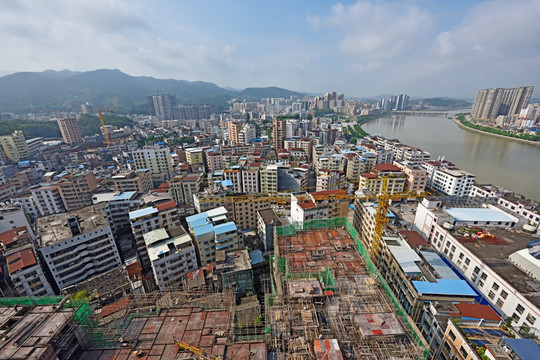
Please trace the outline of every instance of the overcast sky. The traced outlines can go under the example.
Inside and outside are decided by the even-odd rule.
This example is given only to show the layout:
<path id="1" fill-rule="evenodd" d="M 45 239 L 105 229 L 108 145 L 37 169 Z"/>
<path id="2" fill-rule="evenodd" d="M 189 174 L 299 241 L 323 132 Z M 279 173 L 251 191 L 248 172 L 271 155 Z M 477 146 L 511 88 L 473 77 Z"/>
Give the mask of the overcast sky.
<path id="1" fill-rule="evenodd" d="M 383 93 L 403 93 L 427 97 L 437 96 L 472 97 L 478 88 L 535 85 L 537 97 L 540 84 L 540 0 L 510 0 L 472 1 L 468 0 L 346 1 L 335 3 L 313 0 L 234 1 L 230 0 L 152 1 L 120 0 L 1 0 L 0 5 L 0 75 L 21 71 L 68 70 L 84 71 L 103 68 L 118 69 L 128 74 L 187 80 L 201 80 L 239 89 L 252 86 L 278 86 L 297 91 L 316 92 L 337 91 L 349 96 L 367 97 Z"/>

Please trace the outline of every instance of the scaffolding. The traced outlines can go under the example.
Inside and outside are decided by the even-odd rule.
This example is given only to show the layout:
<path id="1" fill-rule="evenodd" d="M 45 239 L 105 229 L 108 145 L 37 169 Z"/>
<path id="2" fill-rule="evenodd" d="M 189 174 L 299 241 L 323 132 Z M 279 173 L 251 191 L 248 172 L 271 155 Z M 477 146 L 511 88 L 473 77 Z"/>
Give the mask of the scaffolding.
<path id="1" fill-rule="evenodd" d="M 269 346 L 277 359 L 320 359 L 321 353 L 315 353 L 311 345 L 320 339 L 337 339 L 344 359 L 429 359 L 429 349 L 419 330 L 409 317 L 372 262 L 370 253 L 362 246 L 358 234 L 346 218 L 335 218 L 326 220 L 314 220 L 275 228 L 274 255 L 271 260 L 271 292 L 266 299 L 267 330 L 271 333 Z M 323 291 L 320 295 L 317 291 L 292 292 L 292 285 L 299 281 L 308 284 L 318 281 Z"/>

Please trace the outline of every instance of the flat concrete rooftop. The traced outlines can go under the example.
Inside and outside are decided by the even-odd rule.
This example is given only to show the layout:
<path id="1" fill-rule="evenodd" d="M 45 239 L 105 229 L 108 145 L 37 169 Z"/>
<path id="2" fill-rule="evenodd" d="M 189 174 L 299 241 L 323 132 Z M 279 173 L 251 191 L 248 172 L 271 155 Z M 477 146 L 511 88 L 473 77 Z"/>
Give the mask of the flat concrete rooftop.
<path id="1" fill-rule="evenodd" d="M 538 238 L 519 230 L 507 230 L 495 228 L 486 228 L 487 232 L 492 235 L 482 239 L 460 236 L 454 232 L 454 236 L 471 252 L 489 266 L 494 271 L 518 291 L 523 294 L 536 305 L 540 307 L 540 282 L 527 274 L 521 270 L 508 260 L 509 255 L 519 250 L 526 248 L 528 242 Z M 479 228 L 480 231 L 484 230 Z"/>
<path id="2" fill-rule="evenodd" d="M 62 241 L 70 239 L 73 235 L 68 225 L 68 219 L 72 217 L 76 217 L 82 234 L 88 233 L 97 229 L 108 226 L 107 222 L 104 215 L 103 208 L 106 204 L 102 203 L 86 207 L 66 213 L 58 214 L 53 214 L 42 217 L 36 219 L 36 235 L 40 237 L 41 241 L 41 246 L 47 246 Z"/>

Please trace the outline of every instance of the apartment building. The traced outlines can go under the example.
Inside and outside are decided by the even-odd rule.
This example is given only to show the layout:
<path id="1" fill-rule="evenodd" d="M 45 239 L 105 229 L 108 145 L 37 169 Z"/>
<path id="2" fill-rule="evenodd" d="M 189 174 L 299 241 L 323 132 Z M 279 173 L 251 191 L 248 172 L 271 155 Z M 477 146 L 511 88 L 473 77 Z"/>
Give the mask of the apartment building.
<path id="1" fill-rule="evenodd" d="M 261 164 L 259 163 L 253 163 L 242 166 L 242 192 L 247 193 L 257 193 L 261 192 L 260 189 L 260 181 L 259 177 Z"/>
<path id="2" fill-rule="evenodd" d="M 152 174 L 149 169 L 139 169 L 134 171 L 122 172 L 116 175 L 111 178 L 113 182 L 115 191 L 123 192 L 127 192 L 134 191 L 138 193 L 146 194 L 153 189 Z"/>
<path id="3" fill-rule="evenodd" d="M 16 193 L 16 189 L 15 188 L 12 184 L 8 183 L 6 184 L 0 185 L 0 202 L 5 202 L 15 197 Z"/>
<path id="4" fill-rule="evenodd" d="M 45 215 L 61 213 L 65 211 L 64 203 L 63 203 L 58 186 L 52 184 L 48 185 L 44 184 L 36 188 L 29 189 L 40 216 L 45 216 Z"/>
<path id="5" fill-rule="evenodd" d="M 143 235 L 151 231 L 161 228 L 168 230 L 181 226 L 178 210 L 175 202 L 171 200 L 157 204 L 157 205 L 136 210 L 129 212 L 129 216 L 138 256 L 140 264 L 145 271 L 151 271 L 151 265 Z"/>
<path id="6" fill-rule="evenodd" d="M 143 205 L 142 195 L 134 191 L 130 192 L 121 192 L 103 193 L 95 194 L 92 199 L 94 204 L 103 204 L 103 211 L 106 219 L 110 227 L 117 244 L 117 247 L 123 260 L 129 259 L 136 256 L 136 249 L 134 245 L 129 216 L 130 211 Z"/>
<path id="7" fill-rule="evenodd" d="M 468 196 L 472 186 L 476 179 L 475 175 L 466 171 L 458 169 L 441 168 L 434 171 L 432 184 L 432 188 L 445 194 L 451 196 Z"/>
<path id="8" fill-rule="evenodd" d="M 423 161 L 420 165 L 427 173 L 427 187 L 432 187 L 433 180 L 434 176 L 436 170 L 445 168 L 452 169 L 456 168 L 454 164 L 446 160 L 442 159 L 436 160 L 427 160 Z"/>
<path id="9" fill-rule="evenodd" d="M 6 256 L 6 262 L 9 276 L 18 294 L 23 297 L 38 296 L 51 296 L 55 294 L 46 277 L 35 253 L 33 247 L 31 247 L 13 252 Z"/>
<path id="10" fill-rule="evenodd" d="M 228 180 L 232 183 L 232 187 L 231 190 L 236 193 L 240 193 L 243 191 L 242 174 L 242 167 L 238 165 L 235 165 L 228 169 L 223 170 L 224 180 Z"/>
<path id="11" fill-rule="evenodd" d="M 420 193 L 424 192 L 427 185 L 427 181 L 428 175 L 426 170 L 416 165 L 406 162 L 407 161 L 399 162 L 395 161 L 393 164 L 402 170 L 402 172 L 406 175 L 405 190 L 411 192 Z"/>
<path id="12" fill-rule="evenodd" d="M 257 232 L 263 243 L 264 251 L 270 251 L 274 249 L 274 228 L 277 226 L 281 226 L 282 223 L 280 219 L 276 214 L 273 209 L 270 208 L 268 209 L 257 210 Z"/>
<path id="13" fill-rule="evenodd" d="M 172 197 L 175 202 L 180 205 L 189 205 L 193 204 L 193 195 L 197 193 L 199 190 L 203 179 L 203 175 L 198 173 L 187 173 L 181 175 L 175 176 L 169 183 L 169 189 Z"/>
<path id="14" fill-rule="evenodd" d="M 534 87 L 532 86 L 525 86 L 527 87 L 507 88 L 495 88 L 485 89 L 477 91 L 472 108 L 471 115 L 476 118 L 483 119 L 494 119 L 501 115 L 512 115 L 519 114 L 522 109 L 526 108 L 533 93 Z"/>
<path id="15" fill-rule="evenodd" d="M 93 172 L 87 172 L 85 173 L 81 172 L 66 175 L 62 177 L 62 181 L 56 184 L 66 210 L 69 211 L 75 210 L 92 204 L 92 193 L 97 190 L 97 184 Z"/>
<path id="16" fill-rule="evenodd" d="M 22 131 L 16 130 L 10 135 L 0 136 L 0 145 L 1 145 L 6 158 L 14 162 L 18 162 L 29 157 L 31 154 L 25 138 Z"/>
<path id="17" fill-rule="evenodd" d="M 346 161 L 345 177 L 350 181 L 358 181 L 362 173 L 366 173 L 377 164 L 377 159 L 376 155 L 366 152 L 362 153 L 362 154 L 350 152 L 345 154 Z"/>
<path id="18" fill-rule="evenodd" d="M 76 118 L 57 118 L 57 122 L 61 132 L 62 136 L 64 142 L 71 145 L 83 142 L 82 132 L 81 131 L 78 123 Z"/>
<path id="19" fill-rule="evenodd" d="M 110 227 L 103 212 L 103 203 L 60 214 L 50 215 L 36 219 L 36 232 L 41 254 L 59 291 L 83 281 L 121 265 L 121 259 Z"/>
<path id="20" fill-rule="evenodd" d="M 269 164 L 267 165 L 262 165 L 260 169 L 260 175 L 261 189 L 260 187 L 262 193 L 276 193 L 278 190 L 278 166 L 275 164 Z"/>
<path id="21" fill-rule="evenodd" d="M 183 287 L 183 279 L 188 272 L 194 271 L 198 268 L 195 247 L 189 234 L 181 227 L 177 227 L 169 230 L 161 229 L 157 229 L 149 232 L 143 235 L 152 269 L 155 279 L 160 290 L 173 289 Z"/>
<path id="22" fill-rule="evenodd" d="M 361 174 L 359 182 L 358 190 L 366 190 L 372 192 L 373 194 L 377 194 L 381 193 L 384 182 L 384 178 L 387 178 L 387 183 L 388 193 L 391 194 L 399 193 L 404 191 L 407 178 L 400 168 L 392 164 L 378 164 L 373 167 L 370 172 Z"/>
<path id="23" fill-rule="evenodd" d="M 188 148 L 190 149 L 186 149 L 186 159 L 189 164 L 193 166 L 204 166 L 204 153 L 202 149 L 200 148 Z"/>
<path id="24" fill-rule="evenodd" d="M 239 232 L 234 222 L 228 221 L 227 214 L 227 210 L 223 207 L 219 207 L 202 213 L 190 216 L 186 218 L 190 233 L 196 244 L 199 263 L 202 266 L 216 261 L 216 251 L 221 250 L 231 250 L 243 247 L 243 237 Z"/>
<path id="25" fill-rule="evenodd" d="M 342 179 L 343 171 L 334 170 L 321 169 L 317 171 L 316 182 L 316 191 L 335 190 L 339 189 L 342 185 Z"/>
<path id="26" fill-rule="evenodd" d="M 168 179 L 173 175 L 173 168 L 172 159 L 169 148 L 156 145 L 153 147 L 146 147 L 132 152 L 135 168 L 139 170 L 144 169 L 149 169 L 152 175 L 160 175 Z"/>
<path id="27" fill-rule="evenodd" d="M 332 190 L 312 192 L 311 193 L 303 192 L 295 193 L 291 194 L 291 217 L 294 222 L 301 223 L 305 221 L 327 219 L 338 217 L 346 217 L 348 212 L 349 200 L 348 193 L 344 190 L 341 189 L 337 190 Z"/>
<path id="28" fill-rule="evenodd" d="M 29 233 L 31 238 L 35 238 L 35 235 L 25 214 L 24 209 L 20 204 L 4 203 L 0 205 L 0 233 L 1 233 L 24 226 Z"/>

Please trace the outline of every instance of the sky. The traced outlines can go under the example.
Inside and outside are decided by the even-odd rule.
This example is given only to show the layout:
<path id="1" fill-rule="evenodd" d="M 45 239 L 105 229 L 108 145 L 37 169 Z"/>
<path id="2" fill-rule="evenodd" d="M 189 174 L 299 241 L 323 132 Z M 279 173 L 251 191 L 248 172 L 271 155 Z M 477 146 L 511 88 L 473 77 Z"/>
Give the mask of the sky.
<path id="1" fill-rule="evenodd" d="M 23 71 L 118 69 L 130 75 L 212 82 L 220 86 L 236 88 L 276 86 L 302 92 L 319 93 L 338 91 L 349 97 L 368 97 L 380 94 L 406 94 L 424 97 L 445 96 L 463 98 L 472 98 L 476 90 L 491 87 L 540 86 L 540 0 L 491 0 L 483 1 L 461 0 L 342 1 L 302 0 L 236 1 L 232 0 L 150 1 L 128 0 L 1 0 L 0 5 L 0 75 Z"/>

